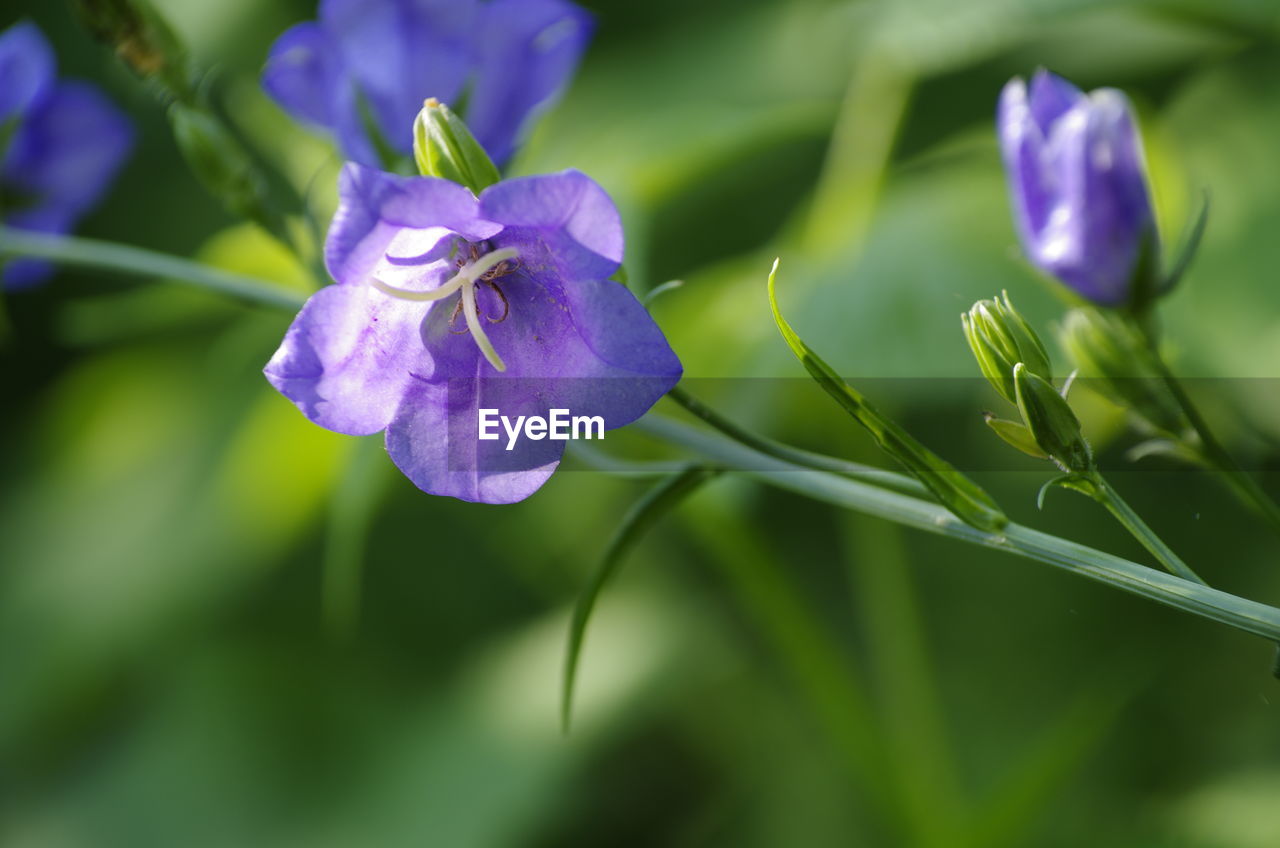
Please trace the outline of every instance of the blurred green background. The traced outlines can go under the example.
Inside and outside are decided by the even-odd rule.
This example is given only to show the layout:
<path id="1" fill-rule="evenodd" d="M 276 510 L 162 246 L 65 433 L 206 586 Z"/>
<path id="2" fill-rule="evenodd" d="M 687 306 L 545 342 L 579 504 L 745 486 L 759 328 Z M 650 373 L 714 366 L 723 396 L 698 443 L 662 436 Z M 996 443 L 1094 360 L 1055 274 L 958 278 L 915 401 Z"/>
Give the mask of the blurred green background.
<path id="1" fill-rule="evenodd" d="M 4 298 L 0 487 L 0 844 L 7 846 L 1036 846 L 1270 848 L 1280 844 L 1280 686 L 1268 673 L 1273 648 L 1245 635 L 1021 561 L 915 534 L 732 479 L 715 481 L 646 539 L 605 594 L 588 636 L 575 729 L 560 735 L 556 707 L 568 610 L 620 517 L 647 485 L 572 465 L 522 505 L 495 508 L 427 497 L 393 471 L 377 440 L 340 437 L 311 426 L 260 377 L 291 316 L 156 282 L 65 271 L 41 291 Z M 1177 371 L 1187 375 L 1267 379 L 1280 365 L 1280 14 L 1272 0 L 793 2 L 593 2 L 600 30 L 576 81 L 515 164 L 519 173 L 578 167 L 601 181 L 624 209 L 632 283 L 687 282 L 653 307 L 693 379 L 799 375 L 767 316 L 762 283 L 774 255 L 782 255 L 784 305 L 807 340 L 850 377 L 974 377 L 957 315 L 1004 286 L 1046 333 L 1061 310 L 1050 289 L 1018 260 L 992 128 L 1000 85 L 1043 64 L 1085 86 L 1122 86 L 1140 108 L 1167 244 L 1176 244 L 1205 186 L 1215 207 L 1200 261 L 1162 311 Z M 29 16 L 53 39 L 64 73 L 102 83 L 138 122 L 139 146 L 113 193 L 80 232 L 181 254 L 300 286 L 306 278 L 267 238 L 228 218 L 187 173 L 152 97 L 79 29 L 66 3 L 3 3 L 0 27 Z M 331 207 L 336 156 L 262 97 L 255 78 L 272 39 L 315 7 L 296 0 L 158 0 L 241 121 L 321 208 Z M 1271 603 L 1280 600 L 1280 545 L 1204 476 L 1154 464 L 1113 478 L 1168 542 L 1217 586 Z M 814 386 L 799 380 L 693 384 L 738 419 L 807 447 L 878 463 L 872 447 Z M 1015 518 L 1134 559 L 1144 556 L 1091 502 L 1063 493 L 1034 509 L 1046 468 L 981 475 Z M 886 403 L 942 453 L 971 468 L 1001 453 L 965 392 L 901 389 Z M 1280 394 L 1261 379 L 1234 384 L 1250 425 L 1216 408 L 1214 421 L 1253 468 L 1275 463 Z M 1087 423 L 1113 461 L 1132 440 L 1101 407 Z M 609 450 L 655 453 L 643 436 L 611 433 Z"/>

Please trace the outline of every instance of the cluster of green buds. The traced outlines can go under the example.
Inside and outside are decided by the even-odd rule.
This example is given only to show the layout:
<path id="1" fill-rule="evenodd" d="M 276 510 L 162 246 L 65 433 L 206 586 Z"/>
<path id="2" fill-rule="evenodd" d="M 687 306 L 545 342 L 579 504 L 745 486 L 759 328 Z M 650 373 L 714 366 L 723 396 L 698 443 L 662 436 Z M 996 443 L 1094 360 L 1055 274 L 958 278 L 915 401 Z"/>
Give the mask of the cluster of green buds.
<path id="1" fill-rule="evenodd" d="M 983 374 L 999 394 L 1017 407 L 1022 421 L 1008 420 L 988 413 L 985 420 L 995 433 L 1012 446 L 1029 455 L 1051 460 L 1066 473 L 1084 474 L 1094 470 L 1093 454 L 1082 433 L 1080 423 L 1065 397 L 1070 381 L 1060 392 L 1052 383 L 1050 359 L 1040 339 L 1012 304 L 1006 292 L 999 297 L 978 302 L 961 318 L 966 338 Z"/>

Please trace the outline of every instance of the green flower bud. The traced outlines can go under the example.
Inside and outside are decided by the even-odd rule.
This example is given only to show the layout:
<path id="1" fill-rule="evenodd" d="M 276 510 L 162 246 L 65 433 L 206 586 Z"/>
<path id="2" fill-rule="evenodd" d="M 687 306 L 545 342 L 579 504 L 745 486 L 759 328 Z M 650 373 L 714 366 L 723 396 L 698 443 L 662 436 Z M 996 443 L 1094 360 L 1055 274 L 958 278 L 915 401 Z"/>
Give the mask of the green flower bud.
<path id="1" fill-rule="evenodd" d="M 282 218 L 269 201 L 266 182 L 249 153 L 224 125 L 205 109 L 176 102 L 171 105 L 168 113 L 176 142 L 194 173 L 204 186 L 233 212 L 257 223 L 274 234 L 282 232 L 284 227 Z"/>
<path id="2" fill-rule="evenodd" d="M 1000 298 L 979 301 L 961 318 L 966 338 L 983 374 L 997 391 L 1009 402 L 1017 403 L 1012 370 L 1017 363 L 1024 363 L 1030 372 L 1046 379 L 1051 377 L 1051 367 L 1048 355 L 1038 336 L 1015 308 L 1005 291 Z"/>
<path id="3" fill-rule="evenodd" d="M 1079 421 L 1068 403 L 1051 383 L 1039 376 L 1030 372 L 1023 363 L 1018 363 L 1013 371 L 1016 390 L 1016 401 L 1026 427 L 1042 451 L 1066 472 L 1083 473 L 1092 471 L 1094 467 L 1091 449 L 1082 434 Z"/>
<path id="4" fill-rule="evenodd" d="M 190 103 L 196 100 L 187 51 L 172 28 L 147 0 L 77 0 L 76 7 L 85 26 L 96 39 L 112 47 L 122 62 L 141 78 L 157 81 L 170 97 Z"/>
<path id="5" fill-rule="evenodd" d="M 1159 377 L 1156 364 L 1141 332 L 1131 321 L 1119 314 L 1090 307 L 1081 307 L 1066 314 L 1060 334 L 1060 342 L 1084 377 L 1091 378 L 1090 385 L 1113 402 L 1130 410 L 1151 429 L 1168 434 L 1179 434 L 1188 427 L 1180 406 Z"/>
<path id="6" fill-rule="evenodd" d="M 465 186 L 477 195 L 485 188 L 499 181 L 500 174 L 493 162 L 462 121 L 445 105 L 432 98 L 426 100 L 414 123 L 414 157 L 421 175 L 440 177 Z"/>

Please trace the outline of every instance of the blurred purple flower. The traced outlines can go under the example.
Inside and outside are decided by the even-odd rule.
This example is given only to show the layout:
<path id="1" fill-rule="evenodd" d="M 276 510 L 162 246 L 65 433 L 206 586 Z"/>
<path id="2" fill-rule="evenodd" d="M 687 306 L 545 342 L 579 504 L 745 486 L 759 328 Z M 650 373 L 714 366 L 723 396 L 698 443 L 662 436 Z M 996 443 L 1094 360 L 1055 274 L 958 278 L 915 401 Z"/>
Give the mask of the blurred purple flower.
<path id="1" fill-rule="evenodd" d="M 100 198 L 123 162 L 132 143 L 132 129 L 126 118 L 91 85 L 57 80 L 54 53 L 38 28 L 30 22 L 21 22 L 0 33 L 0 221 L 9 226 L 55 234 L 67 233 Z M 26 288 L 44 280 L 52 270 L 46 262 L 21 259 L 5 264 L 1 279 L 6 289 Z"/>
<path id="2" fill-rule="evenodd" d="M 1099 304 L 1118 305 L 1128 301 L 1142 256 L 1156 256 L 1157 238 L 1140 139 L 1128 101 L 1120 91 L 1100 88 L 1087 95 L 1065 80 L 1042 69 L 1033 76 L 1029 87 L 1016 77 L 1004 87 L 999 105 L 998 130 L 1020 238 L 1030 260 L 1084 297 Z"/>
<path id="3" fill-rule="evenodd" d="M 398 177 L 349 162 L 340 178 L 340 203 L 326 241 L 326 261 L 336 283 L 310 297 L 265 370 L 268 380 L 313 422 L 342 434 L 365 435 L 385 430 L 386 447 L 396 465 L 423 491 L 473 501 L 507 504 L 528 497 L 552 474 L 562 456 L 564 441 L 522 439 L 509 451 L 505 434 L 497 441 L 478 440 L 478 409 L 496 409 L 511 419 L 561 408 L 576 416 L 602 416 L 605 430 L 621 427 L 642 415 L 681 378 L 682 366 L 646 310 L 625 287 L 607 278 L 619 268 L 624 242 L 619 215 L 604 189 L 578 171 L 505 180 L 476 195 L 455 183 L 433 177 Z"/>
<path id="4" fill-rule="evenodd" d="M 412 150 L 412 122 L 427 97 L 453 104 L 468 86 L 464 119 L 480 143 L 499 166 L 509 159 L 529 118 L 554 100 L 573 73 L 590 37 L 593 22 L 584 10 L 561 0 L 322 0 L 317 21 L 299 24 L 286 31 L 273 46 L 262 77 L 265 90 L 294 117 L 331 131 L 347 158 L 371 166 L 380 166 L 380 144 L 404 155 Z"/>

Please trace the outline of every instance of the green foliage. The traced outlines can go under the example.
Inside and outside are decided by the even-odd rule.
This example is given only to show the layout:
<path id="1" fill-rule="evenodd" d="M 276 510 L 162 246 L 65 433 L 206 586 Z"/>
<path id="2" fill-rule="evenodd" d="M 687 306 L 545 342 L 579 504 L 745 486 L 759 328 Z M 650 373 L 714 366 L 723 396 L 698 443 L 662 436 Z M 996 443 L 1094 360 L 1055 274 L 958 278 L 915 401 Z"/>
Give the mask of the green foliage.
<path id="1" fill-rule="evenodd" d="M 725 478 L 667 518 L 607 590 L 593 619 L 567 740 L 558 730 L 564 631 L 596 554 L 604 548 L 636 492 L 626 480 L 565 468 L 534 500 L 502 510 L 427 499 L 384 466 L 386 489 L 331 542 L 335 485 L 354 461 L 354 443 L 302 420 L 259 376 L 289 315 L 178 287 L 67 268 L 45 291 L 3 296 L 5 400 L 0 428 L 0 840 L 7 844 L 560 846 L 626 844 L 1261 848 L 1275 844 L 1278 768 L 1273 646 L 1025 561 Z M 687 282 L 651 306 L 693 376 L 795 375 L 760 298 L 758 270 L 776 254 L 786 258 L 788 316 L 837 373 L 873 380 L 879 406 L 965 469 L 1000 469 L 1007 451 L 980 423 L 974 367 L 954 317 L 976 299 L 1007 288 L 1040 333 L 1062 314 L 1012 250 L 1015 241 L 991 125 L 999 87 L 1042 64 L 1088 85 L 1131 91 L 1140 108 L 1163 233 L 1192 217 L 1202 186 L 1215 197 L 1195 268 L 1160 302 L 1161 332 L 1182 374 L 1272 378 L 1280 358 L 1280 65 L 1274 7 L 1265 0 L 592 3 L 598 36 L 565 98 L 514 162 L 518 174 L 577 167 L 620 201 L 632 286 L 640 292 L 675 276 Z M 139 121 L 140 149 L 103 209 L 81 235 L 185 254 L 242 277 L 280 283 L 282 305 L 298 303 L 309 275 L 206 196 L 169 140 L 165 116 L 56 4 L 19 3 L 49 34 L 69 75 L 103 82 Z M 314 134 L 286 120 L 256 87 L 266 48 L 286 26 L 314 16 L 314 2 L 157 3 L 201 66 L 216 69 L 235 121 L 270 160 L 283 165 L 322 223 L 339 162 Z M 1195 472 L 1126 472 L 1125 494 L 1187 561 L 1218 564 L 1240 594 L 1280 598 L 1274 540 L 1213 483 Z M 878 451 L 807 381 L 716 381 L 704 391 L 716 408 L 736 410 L 761 431 L 852 460 L 883 464 Z M 1044 515 L 1032 507 L 1041 475 L 974 470 L 982 485 L 1019 518 L 1131 559 L 1147 555 L 1085 498 L 1063 497 Z M 1216 430 L 1253 468 L 1274 461 L 1280 393 L 1233 391 L 1258 433 L 1210 408 Z M 359 625 L 336 645 L 324 621 L 324 567 L 363 536 Z M 1114 460 L 1129 443 L 1103 431 L 1101 414 L 1073 404 L 1098 454 Z M 640 434 L 611 433 L 603 449 L 646 459 L 668 459 Z"/>

